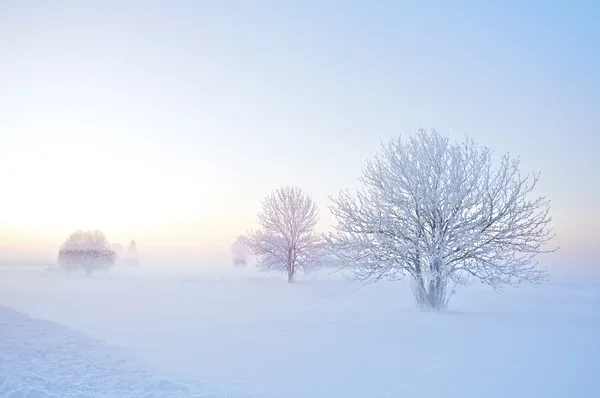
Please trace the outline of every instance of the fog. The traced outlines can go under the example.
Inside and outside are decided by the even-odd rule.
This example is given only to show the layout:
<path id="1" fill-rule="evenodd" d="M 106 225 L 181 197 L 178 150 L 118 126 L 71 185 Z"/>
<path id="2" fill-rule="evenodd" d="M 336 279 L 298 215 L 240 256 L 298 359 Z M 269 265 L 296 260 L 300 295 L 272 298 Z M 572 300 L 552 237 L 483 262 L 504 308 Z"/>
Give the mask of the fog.
<path id="1" fill-rule="evenodd" d="M 312 2 L 128 2 L 107 0 L 95 2 L 0 2 L 0 397 L 98 397 L 465 398 L 600 397 L 600 219 L 599 204 L 600 3 L 547 2 L 533 7 L 529 2 Z"/>
<path id="2" fill-rule="evenodd" d="M 500 294 L 476 282 L 456 292 L 450 310 L 440 313 L 415 311 L 409 287 L 405 282 L 382 282 L 365 286 L 347 278 L 344 273 L 332 268 L 300 276 L 295 284 L 288 284 L 284 275 L 259 273 L 252 266 L 234 267 L 226 254 L 202 257 L 187 253 L 155 254 L 143 257 L 138 266 L 119 265 L 87 276 L 83 273 L 69 274 L 40 265 L 0 266 L 0 375 L 8 382 L 0 386 L 0 393 L 38 391 L 44 397 L 55 391 L 93 396 L 142 396 L 289 397 L 324 396 L 364 397 L 395 396 L 429 397 L 436 396 L 463 397 L 506 397 L 561 396 L 596 397 L 600 393 L 599 364 L 595 350 L 600 322 L 600 274 L 597 267 L 552 267 L 553 274 L 547 283 L 506 289 Z M 26 363 L 36 363 L 38 373 L 30 374 Z"/>

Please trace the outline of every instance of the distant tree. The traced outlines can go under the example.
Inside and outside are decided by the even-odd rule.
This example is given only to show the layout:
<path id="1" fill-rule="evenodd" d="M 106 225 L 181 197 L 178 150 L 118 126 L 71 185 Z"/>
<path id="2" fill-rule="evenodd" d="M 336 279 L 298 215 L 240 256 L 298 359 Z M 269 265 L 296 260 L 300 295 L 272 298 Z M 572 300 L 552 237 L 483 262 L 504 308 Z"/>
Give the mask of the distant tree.
<path id="1" fill-rule="evenodd" d="M 410 140 L 392 139 L 379 156 L 368 162 L 361 180 L 365 187 L 352 197 L 346 190 L 333 199 L 331 210 L 338 223 L 329 240 L 335 253 L 354 273 L 355 277 L 368 282 L 386 279 L 411 278 L 416 302 L 420 308 L 440 309 L 445 308 L 457 285 L 462 285 L 475 278 L 499 291 L 503 285 L 512 285 L 522 282 L 541 282 L 547 274 L 533 260 L 537 254 L 550 251 L 544 248 L 553 236 L 550 227 L 550 202 L 542 197 L 530 197 L 540 176 L 522 177 L 519 171 L 519 162 L 506 154 L 494 168 L 490 149 L 480 147 L 470 140 L 463 143 L 454 143 L 434 130 L 429 132 L 422 129 Z"/>
<path id="2" fill-rule="evenodd" d="M 289 283 L 293 282 L 297 271 L 307 272 L 320 264 L 323 252 L 323 243 L 320 235 L 314 232 L 318 219 L 318 208 L 311 198 L 299 188 L 287 186 L 276 190 L 269 194 L 262 202 L 262 209 L 258 216 L 258 221 L 261 228 L 247 234 L 248 238 L 248 246 L 252 254 L 257 256 L 258 267 L 265 271 L 273 271 L 287 273 Z"/>
<path id="3" fill-rule="evenodd" d="M 139 258 L 137 249 L 137 245 L 135 239 L 133 239 L 130 243 L 129 247 L 128 248 L 128 262 L 132 265 L 138 265 L 139 263 Z"/>
<path id="4" fill-rule="evenodd" d="M 248 244 L 248 240 L 246 236 L 240 234 L 236 239 L 231 248 L 232 254 L 233 262 L 235 266 L 245 266 L 248 262 L 248 258 L 250 254 L 250 250 Z"/>
<path id="5" fill-rule="evenodd" d="M 83 269 L 90 276 L 94 270 L 107 268 L 113 265 L 116 260 L 116 252 L 110 248 L 110 245 L 103 232 L 98 230 L 90 231 L 86 231 L 78 230 L 70 235 L 60 247 L 58 255 L 58 261 L 61 268 L 68 272 L 74 270 Z"/>
<path id="6" fill-rule="evenodd" d="M 135 239 L 132 239 L 128 248 L 128 253 L 131 255 L 136 255 L 137 257 L 137 245 Z"/>

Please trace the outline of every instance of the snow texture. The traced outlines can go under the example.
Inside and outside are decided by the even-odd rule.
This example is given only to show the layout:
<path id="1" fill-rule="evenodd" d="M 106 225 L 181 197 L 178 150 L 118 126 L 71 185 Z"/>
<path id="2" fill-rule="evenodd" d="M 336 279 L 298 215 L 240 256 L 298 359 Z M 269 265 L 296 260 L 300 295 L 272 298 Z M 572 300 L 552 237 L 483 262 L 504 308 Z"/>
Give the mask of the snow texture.
<path id="1" fill-rule="evenodd" d="M 453 299 L 453 311 L 425 312 L 414 310 L 411 291 L 405 283 L 384 281 L 365 286 L 324 270 L 300 277 L 295 284 L 282 283 L 286 277 L 232 266 L 229 261 L 217 270 L 197 265 L 186 267 L 174 260 L 153 268 L 149 260 L 142 268 L 116 267 L 105 273 L 67 277 L 63 273 L 44 274 L 42 269 L 33 270 L 0 268 L 0 304 L 37 318 L 64 325 L 38 321 L 3 307 L 0 317 L 0 397 L 16 389 L 15 397 L 26 397 L 24 387 L 30 388 L 31 396 L 94 396 L 98 397 L 189 396 L 248 396 L 260 398 L 400 398 L 484 398 L 600 398 L 600 271 L 582 272 L 565 267 L 554 271 L 547 285 L 526 285 L 497 293 L 485 285 L 473 284 L 461 290 Z"/>
<path id="2" fill-rule="evenodd" d="M 207 397 L 196 389 L 181 383 L 176 383 L 155 375 L 146 368 L 139 366 L 121 350 L 109 346 L 101 341 L 92 339 L 80 333 L 76 333 L 61 325 L 46 321 L 35 319 L 6 307 L 0 307 L 0 396 L 5 397 L 151 397 Z"/>

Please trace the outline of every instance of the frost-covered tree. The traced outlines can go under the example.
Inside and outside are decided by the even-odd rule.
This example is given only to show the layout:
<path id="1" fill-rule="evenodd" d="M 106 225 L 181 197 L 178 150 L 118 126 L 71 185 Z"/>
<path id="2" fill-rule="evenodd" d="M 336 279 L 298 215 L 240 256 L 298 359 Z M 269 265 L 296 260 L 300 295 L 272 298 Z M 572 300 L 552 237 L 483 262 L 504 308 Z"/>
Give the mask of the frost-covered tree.
<path id="1" fill-rule="evenodd" d="M 538 268 L 535 258 L 538 253 L 552 251 L 544 249 L 552 237 L 549 212 L 551 203 L 543 197 L 530 197 L 539 179 L 539 175 L 522 176 L 519 171 L 519 161 L 506 154 L 494 165 L 491 150 L 477 145 L 471 140 L 456 144 L 437 132 L 420 129 L 415 136 L 406 141 L 396 137 L 383 147 L 382 153 L 367 163 L 360 180 L 365 186 L 354 195 L 344 191 L 334 198 L 330 208 L 338 223 L 329 237 L 332 250 L 353 272 L 355 277 L 366 282 L 410 277 L 418 306 L 427 309 L 444 309 L 457 285 L 463 285 L 475 278 L 497 290 L 504 285 L 513 285 L 524 281 L 540 282 L 545 279 L 546 271 Z"/>
<path id="2" fill-rule="evenodd" d="M 313 231 L 318 221 L 318 208 L 311 198 L 298 187 L 286 186 L 272 192 L 262 201 L 262 209 L 258 216 L 258 221 L 261 228 L 247 234 L 248 238 L 247 242 L 252 254 L 257 256 L 258 267 L 266 271 L 274 271 L 287 273 L 289 283 L 293 282 L 297 271 L 307 272 L 320 264 L 323 246 L 321 236 Z"/>
<path id="3" fill-rule="evenodd" d="M 127 260 L 130 265 L 138 265 L 139 263 L 139 257 L 137 249 L 137 245 L 135 239 L 132 239 L 128 248 L 128 251 Z"/>
<path id="4" fill-rule="evenodd" d="M 110 244 L 103 232 L 98 230 L 90 231 L 86 231 L 78 230 L 70 235 L 60 247 L 58 255 L 58 261 L 60 266 L 67 272 L 75 270 L 82 269 L 89 275 L 95 270 L 102 269 L 112 266 L 116 260 L 116 252 L 110 248 Z"/>
<path id="5" fill-rule="evenodd" d="M 131 256 L 137 256 L 137 245 L 135 239 L 132 239 L 129 245 L 128 250 L 128 254 Z"/>
<path id="6" fill-rule="evenodd" d="M 248 244 L 248 240 L 246 236 L 240 234 L 236 239 L 231 248 L 233 262 L 235 266 L 245 266 L 248 262 L 248 258 L 250 254 L 250 250 Z"/>

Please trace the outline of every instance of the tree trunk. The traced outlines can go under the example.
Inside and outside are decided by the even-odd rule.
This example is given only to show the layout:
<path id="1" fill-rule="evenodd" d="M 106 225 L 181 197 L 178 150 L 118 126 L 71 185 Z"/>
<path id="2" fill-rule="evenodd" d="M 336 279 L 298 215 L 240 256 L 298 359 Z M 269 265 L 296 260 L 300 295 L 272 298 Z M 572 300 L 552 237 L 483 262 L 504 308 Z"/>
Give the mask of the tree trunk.
<path id="1" fill-rule="evenodd" d="M 435 276 L 427 285 L 422 278 L 415 280 L 413 289 L 417 304 L 421 310 L 434 310 L 439 311 L 445 309 L 446 307 L 445 282 L 439 276 Z"/>
<path id="2" fill-rule="evenodd" d="M 295 271 L 294 264 L 290 264 L 288 267 L 288 283 L 293 283 L 294 281 Z"/>

